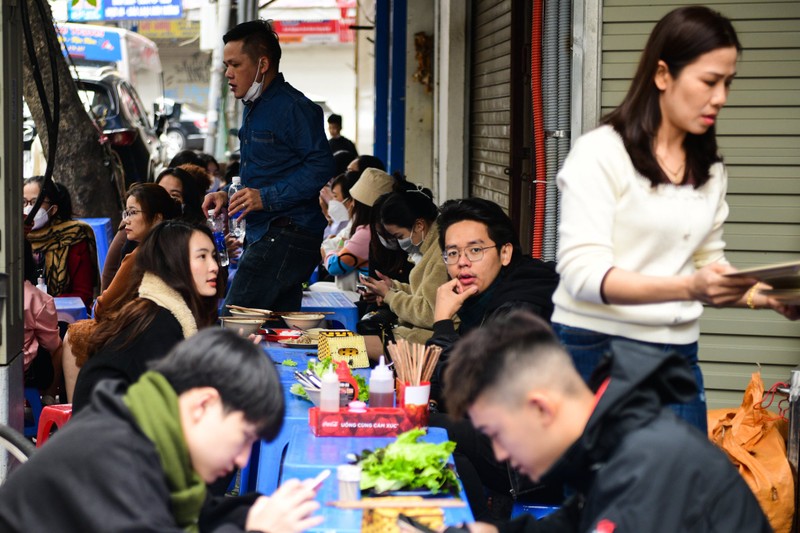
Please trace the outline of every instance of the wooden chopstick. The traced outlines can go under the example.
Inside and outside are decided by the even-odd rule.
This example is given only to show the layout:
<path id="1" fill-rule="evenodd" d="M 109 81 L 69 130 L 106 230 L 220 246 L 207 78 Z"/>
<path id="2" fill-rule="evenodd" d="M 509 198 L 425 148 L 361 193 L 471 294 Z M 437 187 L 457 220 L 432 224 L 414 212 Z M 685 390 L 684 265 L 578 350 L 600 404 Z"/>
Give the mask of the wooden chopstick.
<path id="1" fill-rule="evenodd" d="M 431 498 L 415 500 L 396 500 L 377 497 L 359 500 L 347 501 L 335 501 L 327 502 L 326 505 L 343 509 L 363 509 L 386 508 L 453 508 L 467 506 L 463 500 L 452 498 Z"/>
<path id="2" fill-rule="evenodd" d="M 272 311 L 264 309 L 251 308 L 232 304 L 228 304 L 225 306 L 231 309 L 259 314 L 266 316 L 293 315 L 299 314 L 303 315 L 310 314 L 315 314 L 330 315 L 335 314 L 335 312 L 315 311 L 298 311 L 290 312 Z"/>

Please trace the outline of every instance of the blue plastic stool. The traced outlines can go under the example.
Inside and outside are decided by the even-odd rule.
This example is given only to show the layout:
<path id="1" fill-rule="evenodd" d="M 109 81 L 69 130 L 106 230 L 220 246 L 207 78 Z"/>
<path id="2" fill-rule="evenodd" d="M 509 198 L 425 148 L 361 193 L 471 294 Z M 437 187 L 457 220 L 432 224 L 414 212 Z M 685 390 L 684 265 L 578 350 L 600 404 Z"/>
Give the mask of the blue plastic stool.
<path id="1" fill-rule="evenodd" d="M 38 389 L 29 387 L 25 387 L 24 390 L 24 396 L 31 408 L 33 417 L 32 424 L 25 424 L 24 429 L 24 436 L 29 438 L 36 437 L 37 434 L 39 421 L 43 406 L 42 407 L 41 398 Z"/>

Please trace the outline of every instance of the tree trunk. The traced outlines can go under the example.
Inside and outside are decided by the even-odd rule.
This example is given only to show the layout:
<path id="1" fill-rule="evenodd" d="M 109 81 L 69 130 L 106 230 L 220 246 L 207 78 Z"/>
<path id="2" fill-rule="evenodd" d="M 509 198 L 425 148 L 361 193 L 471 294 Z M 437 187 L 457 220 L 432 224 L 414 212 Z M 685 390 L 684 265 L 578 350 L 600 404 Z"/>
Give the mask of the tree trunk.
<path id="1" fill-rule="evenodd" d="M 122 207 L 118 187 L 114 184 L 111 167 L 106 150 L 100 143 L 99 134 L 80 101 L 77 90 L 56 35 L 49 3 L 44 1 L 47 20 L 42 19 L 34 2 L 27 1 L 33 42 L 51 113 L 53 112 L 52 76 L 47 41 L 54 43 L 57 54 L 56 60 L 60 97 L 60 117 L 53 180 L 66 186 L 70 193 L 75 217 L 111 217 L 113 227 L 117 227 L 120 220 Z M 46 157 L 48 153 L 49 140 L 42 105 L 33 76 L 33 69 L 27 51 L 27 43 L 20 43 L 26 46 L 23 52 L 23 94 L 33 117 Z"/>

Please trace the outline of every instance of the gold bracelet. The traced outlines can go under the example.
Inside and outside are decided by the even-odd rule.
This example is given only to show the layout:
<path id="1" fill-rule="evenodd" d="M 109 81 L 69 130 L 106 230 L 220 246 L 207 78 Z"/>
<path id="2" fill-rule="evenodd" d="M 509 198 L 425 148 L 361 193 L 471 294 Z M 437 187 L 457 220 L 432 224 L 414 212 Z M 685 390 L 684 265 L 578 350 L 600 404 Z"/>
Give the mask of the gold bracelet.
<path id="1" fill-rule="evenodd" d="M 746 305 L 751 309 L 756 309 L 756 306 L 754 302 L 755 293 L 760 283 L 758 282 L 747 292 Z"/>

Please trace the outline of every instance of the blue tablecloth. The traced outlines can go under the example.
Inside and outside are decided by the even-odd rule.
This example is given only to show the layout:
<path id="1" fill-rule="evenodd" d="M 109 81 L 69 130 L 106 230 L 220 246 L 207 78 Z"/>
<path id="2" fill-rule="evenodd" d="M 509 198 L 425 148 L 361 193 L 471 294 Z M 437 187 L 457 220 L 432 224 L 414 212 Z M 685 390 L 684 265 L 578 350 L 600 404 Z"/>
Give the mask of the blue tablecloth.
<path id="1" fill-rule="evenodd" d="M 54 299 L 58 317 L 58 320 L 67 323 L 72 323 L 77 320 L 89 318 L 86 308 L 82 299 L 77 297 L 55 297 Z"/>
<path id="2" fill-rule="evenodd" d="M 298 424 L 292 430 L 283 462 L 280 482 L 294 478 L 303 479 L 312 478 L 325 469 L 332 469 L 332 474 L 323 484 L 317 496 L 317 500 L 322 506 L 319 514 L 326 518 L 322 525 L 309 531 L 334 531 L 339 532 L 360 531 L 362 511 L 350 510 L 346 511 L 326 506 L 327 502 L 338 500 L 338 484 L 335 473 L 338 465 L 347 463 L 346 454 L 351 453 L 359 453 L 365 449 L 374 449 L 384 447 L 395 440 L 391 437 L 315 437 L 310 431 L 307 425 L 303 426 Z M 445 523 L 454 524 L 474 521 L 469 506 L 461 508 L 445 508 Z M 423 440 L 430 442 L 444 442 L 447 438 L 446 430 L 438 428 L 431 428 Z"/>
<path id="3" fill-rule="evenodd" d="M 114 236 L 110 218 L 81 218 L 79 220 L 91 226 L 95 236 L 99 268 L 99 272 L 102 273 L 109 246 Z"/>
<path id="4" fill-rule="evenodd" d="M 304 291 L 301 307 L 302 311 L 317 312 L 332 312 L 333 314 L 326 317 L 329 321 L 334 321 L 339 322 L 341 326 L 332 325 L 334 327 L 342 327 L 351 331 L 355 331 L 356 325 L 359 319 L 357 307 L 343 292 L 322 292 Z"/>

